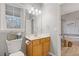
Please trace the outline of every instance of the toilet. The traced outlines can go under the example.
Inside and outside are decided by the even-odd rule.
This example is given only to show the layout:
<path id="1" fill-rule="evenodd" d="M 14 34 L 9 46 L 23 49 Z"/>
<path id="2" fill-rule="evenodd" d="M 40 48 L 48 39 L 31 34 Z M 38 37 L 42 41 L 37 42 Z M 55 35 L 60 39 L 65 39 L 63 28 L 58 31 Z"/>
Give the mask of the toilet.
<path id="1" fill-rule="evenodd" d="M 6 41 L 8 49 L 9 56 L 24 56 L 24 54 L 21 50 L 22 39 L 20 39 L 16 40 L 18 39 L 9 41 L 8 40 Z"/>

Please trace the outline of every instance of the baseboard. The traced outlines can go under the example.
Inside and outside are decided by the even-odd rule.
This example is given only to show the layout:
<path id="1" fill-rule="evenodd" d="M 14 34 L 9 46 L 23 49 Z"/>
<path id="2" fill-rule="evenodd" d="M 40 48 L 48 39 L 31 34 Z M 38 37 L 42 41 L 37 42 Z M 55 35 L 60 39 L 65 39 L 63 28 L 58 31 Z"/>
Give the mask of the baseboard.
<path id="1" fill-rule="evenodd" d="M 49 55 L 54 56 L 55 56 L 53 53 L 49 52 Z"/>

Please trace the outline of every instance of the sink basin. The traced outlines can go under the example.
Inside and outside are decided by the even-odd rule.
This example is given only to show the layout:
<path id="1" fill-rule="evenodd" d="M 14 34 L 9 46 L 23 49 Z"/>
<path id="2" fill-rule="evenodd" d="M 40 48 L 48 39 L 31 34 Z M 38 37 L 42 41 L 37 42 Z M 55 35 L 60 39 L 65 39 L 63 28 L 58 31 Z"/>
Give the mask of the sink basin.
<path id="1" fill-rule="evenodd" d="M 51 35 L 49 34 L 43 34 L 39 35 L 34 35 L 24 36 L 30 40 L 33 40 L 41 38 L 48 37 Z"/>

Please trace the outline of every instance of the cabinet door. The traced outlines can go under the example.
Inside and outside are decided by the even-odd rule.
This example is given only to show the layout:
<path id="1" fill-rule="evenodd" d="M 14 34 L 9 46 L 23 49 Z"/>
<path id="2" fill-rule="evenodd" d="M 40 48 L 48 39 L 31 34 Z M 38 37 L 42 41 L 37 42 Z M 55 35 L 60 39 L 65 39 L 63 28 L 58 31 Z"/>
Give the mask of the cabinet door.
<path id="1" fill-rule="evenodd" d="M 26 55 L 28 56 L 32 56 L 32 44 L 31 42 L 28 46 L 26 43 Z"/>
<path id="2" fill-rule="evenodd" d="M 48 53 L 50 49 L 50 39 L 51 38 L 48 37 L 44 38 L 41 40 L 43 51 L 42 50 L 43 56 L 48 56 Z"/>
<path id="3" fill-rule="evenodd" d="M 49 47 L 49 42 L 44 42 L 43 45 L 43 54 L 44 56 L 48 56 L 50 45 Z"/>
<path id="4" fill-rule="evenodd" d="M 33 46 L 33 56 L 42 56 L 42 44 L 38 44 L 40 45 Z"/>
<path id="5" fill-rule="evenodd" d="M 42 43 L 41 45 L 40 40 L 36 40 L 34 41 L 33 42 L 33 56 L 42 56 Z"/>

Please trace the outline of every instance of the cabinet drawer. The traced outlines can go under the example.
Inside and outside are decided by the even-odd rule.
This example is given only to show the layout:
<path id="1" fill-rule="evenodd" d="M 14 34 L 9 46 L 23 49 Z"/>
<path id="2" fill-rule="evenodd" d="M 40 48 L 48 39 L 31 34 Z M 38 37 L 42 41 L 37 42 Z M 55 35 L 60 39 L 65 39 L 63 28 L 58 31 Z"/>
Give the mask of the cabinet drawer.
<path id="1" fill-rule="evenodd" d="M 32 42 L 34 47 L 35 44 L 36 45 L 40 44 L 40 39 L 36 39 L 38 40 L 33 40 Z"/>

